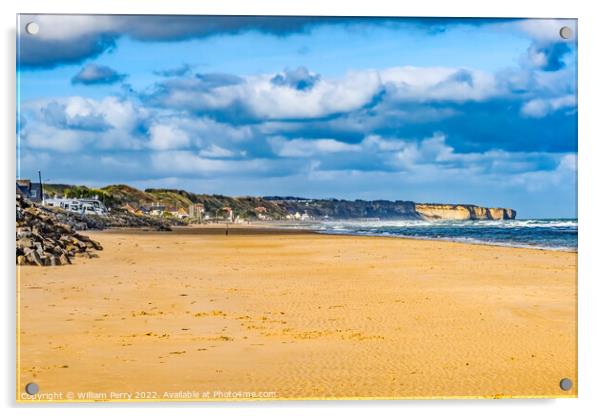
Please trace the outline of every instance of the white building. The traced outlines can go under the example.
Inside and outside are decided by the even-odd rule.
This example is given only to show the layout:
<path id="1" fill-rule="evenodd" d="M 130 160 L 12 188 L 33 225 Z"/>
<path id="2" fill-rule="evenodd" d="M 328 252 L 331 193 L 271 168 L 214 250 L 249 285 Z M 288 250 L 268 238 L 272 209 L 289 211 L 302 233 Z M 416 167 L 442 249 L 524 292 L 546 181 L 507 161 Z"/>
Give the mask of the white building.
<path id="1" fill-rule="evenodd" d="M 156 204 L 154 204 L 147 208 L 150 215 L 155 216 L 163 216 L 166 210 L 166 207 L 162 205 Z"/>
<path id="2" fill-rule="evenodd" d="M 44 200 L 44 205 L 52 207 L 58 207 L 68 211 L 84 215 L 88 214 L 101 215 L 107 215 L 109 211 L 105 205 L 100 201 L 96 199 L 87 199 L 65 198 L 48 198 Z"/>
<path id="3" fill-rule="evenodd" d="M 188 207 L 188 212 L 189 218 L 196 220 L 201 220 L 204 218 L 205 214 L 205 209 L 203 204 L 193 204 Z"/>

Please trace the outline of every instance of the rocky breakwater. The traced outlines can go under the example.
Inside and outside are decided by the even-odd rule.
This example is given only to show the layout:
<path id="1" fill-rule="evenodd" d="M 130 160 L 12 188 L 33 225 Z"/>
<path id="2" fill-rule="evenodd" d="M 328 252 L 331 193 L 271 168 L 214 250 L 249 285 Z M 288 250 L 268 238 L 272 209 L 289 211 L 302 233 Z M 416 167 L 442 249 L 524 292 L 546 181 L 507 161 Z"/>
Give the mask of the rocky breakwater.
<path id="1" fill-rule="evenodd" d="M 74 231 L 70 225 L 61 223 L 53 212 L 42 208 L 24 199 L 21 195 L 17 195 L 16 202 L 16 261 L 18 265 L 56 266 L 70 264 L 72 258 L 76 256 L 97 257 L 93 250 L 102 250 L 101 244 L 89 238 Z"/>
<path id="2" fill-rule="evenodd" d="M 416 211 L 423 219 L 432 220 L 510 220 L 516 218 L 516 211 L 508 208 L 493 208 L 481 207 L 473 205 L 432 204 L 417 204 L 415 206 Z"/>
<path id="3" fill-rule="evenodd" d="M 170 231 L 172 226 L 182 226 L 187 223 L 176 218 L 168 218 L 154 217 L 146 215 L 138 215 L 131 213 L 124 209 L 120 208 L 113 208 L 109 215 L 102 216 L 90 214 L 85 215 L 67 211 L 60 208 L 53 208 L 45 207 L 45 209 L 50 212 L 61 222 L 68 225 L 77 230 L 88 230 L 86 229 L 100 230 L 108 228 L 126 228 L 130 227 L 139 228 L 149 228 L 161 231 Z"/>

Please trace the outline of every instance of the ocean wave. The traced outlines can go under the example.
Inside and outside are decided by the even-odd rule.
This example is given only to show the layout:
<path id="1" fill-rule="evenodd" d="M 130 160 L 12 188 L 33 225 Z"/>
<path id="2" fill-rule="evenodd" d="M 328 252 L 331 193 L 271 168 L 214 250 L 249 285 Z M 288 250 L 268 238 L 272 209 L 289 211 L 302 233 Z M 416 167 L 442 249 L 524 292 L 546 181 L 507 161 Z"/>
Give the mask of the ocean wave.
<path id="1" fill-rule="evenodd" d="M 324 221 L 314 225 L 316 227 L 340 228 L 359 227 L 383 228 L 396 227 L 427 227 L 431 228 L 436 227 L 481 227 L 504 228 L 532 228 L 536 227 L 547 228 L 555 228 L 572 227 L 576 228 L 578 224 L 577 220 L 542 220 L 534 219 L 532 220 L 506 220 L 502 221 L 488 220 L 467 221 L 457 220 L 443 220 L 437 221 L 415 220 L 338 220 Z"/>
<path id="2" fill-rule="evenodd" d="M 463 243 L 470 244 L 498 246 L 504 247 L 523 248 L 542 250 L 546 250 L 572 252 L 577 252 L 577 245 L 551 244 L 542 244 L 526 243 L 506 241 L 499 241 L 466 237 L 435 237 L 416 235 L 405 235 L 386 232 L 378 233 L 365 231 L 333 230 L 319 230 L 318 233 L 336 235 L 354 235 L 380 237 L 402 238 L 431 241 L 442 241 Z"/>
<path id="3" fill-rule="evenodd" d="M 576 219 L 550 219 L 546 220 L 536 219 L 496 221 L 433 221 L 411 220 L 332 220 L 298 226 L 321 233 L 355 235 L 380 236 L 449 241 L 478 244 L 553 250 L 577 251 L 577 232 L 578 228 Z"/>

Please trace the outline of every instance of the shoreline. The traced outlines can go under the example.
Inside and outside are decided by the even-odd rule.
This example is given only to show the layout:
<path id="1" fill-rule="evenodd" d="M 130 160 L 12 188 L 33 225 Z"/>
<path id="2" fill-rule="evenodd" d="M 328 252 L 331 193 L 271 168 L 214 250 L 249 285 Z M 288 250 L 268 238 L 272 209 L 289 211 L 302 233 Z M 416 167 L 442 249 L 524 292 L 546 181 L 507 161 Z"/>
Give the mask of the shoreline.
<path id="1" fill-rule="evenodd" d="M 434 238 L 414 236 L 396 235 L 370 234 L 348 233 L 320 232 L 315 234 L 348 236 L 367 237 L 398 238 L 411 240 L 422 241 L 442 242 L 482 246 L 501 247 L 508 248 L 558 252 L 577 253 L 578 249 L 555 247 L 521 245 L 508 243 L 508 244 L 503 243 L 489 242 L 477 240 L 471 241 L 442 237 L 444 238 Z"/>
<path id="2" fill-rule="evenodd" d="M 441 238 L 433 238 L 416 236 L 361 233 L 325 231 L 299 227 L 295 228 L 285 225 L 275 225 L 271 226 L 257 223 L 252 224 L 232 224 L 228 226 L 228 235 L 246 236 L 261 235 L 286 235 L 303 234 L 337 236 L 401 239 L 415 241 L 424 241 L 441 242 L 468 245 L 496 247 L 542 251 L 578 253 L 578 248 L 558 247 L 534 246 L 523 244 L 501 243 L 475 240 L 469 241 L 445 237 Z M 84 230 L 83 233 L 131 234 L 168 234 L 191 235 L 226 235 L 226 224 L 213 224 L 181 226 L 173 226 L 171 231 L 160 231 L 147 227 L 114 227 L 101 230 Z"/>

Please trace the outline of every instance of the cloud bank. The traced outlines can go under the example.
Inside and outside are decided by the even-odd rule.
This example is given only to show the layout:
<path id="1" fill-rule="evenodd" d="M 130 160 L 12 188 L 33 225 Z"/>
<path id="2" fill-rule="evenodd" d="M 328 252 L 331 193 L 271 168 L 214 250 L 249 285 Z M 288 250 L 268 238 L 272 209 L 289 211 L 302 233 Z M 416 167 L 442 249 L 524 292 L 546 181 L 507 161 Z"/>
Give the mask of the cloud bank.
<path id="1" fill-rule="evenodd" d="M 331 76 L 301 65 L 248 74 L 207 71 L 184 63 L 158 62 L 148 83 L 135 89 L 129 86 L 105 96 L 44 96 L 23 102 L 18 125 L 23 171 L 50 170 L 54 182 L 73 182 L 73 177 L 90 184 L 125 182 L 140 186 L 175 186 L 195 191 L 237 194 L 294 194 L 306 196 L 411 199 L 430 202 L 465 202 L 516 206 L 526 200 L 549 202 L 552 194 L 573 195 L 575 190 L 577 106 L 575 76 L 575 45 L 550 34 L 558 25 L 573 22 L 508 20 L 390 20 L 378 20 L 379 24 L 406 25 L 435 37 L 452 25 L 487 25 L 491 30 L 510 31 L 530 39 L 515 61 L 495 72 L 460 66 L 402 66 L 350 68 L 346 73 Z M 230 18 L 161 16 L 155 17 L 74 16 L 66 24 L 64 16 L 38 16 L 42 36 L 32 39 L 20 36 L 20 63 L 27 71 L 85 62 L 117 46 L 121 36 L 144 41 L 175 42 L 191 38 L 256 31 L 279 36 L 311 30 L 318 25 L 367 25 L 366 21 L 330 18 Z M 106 85 L 122 85 L 128 74 L 90 61 L 73 71 L 72 83 L 94 92 Z M 532 215 L 545 215 L 534 210 Z"/>

